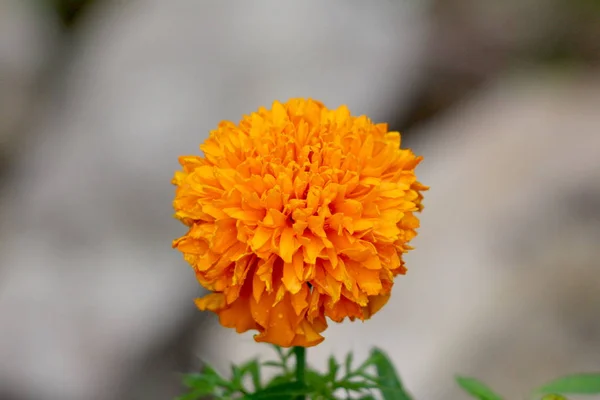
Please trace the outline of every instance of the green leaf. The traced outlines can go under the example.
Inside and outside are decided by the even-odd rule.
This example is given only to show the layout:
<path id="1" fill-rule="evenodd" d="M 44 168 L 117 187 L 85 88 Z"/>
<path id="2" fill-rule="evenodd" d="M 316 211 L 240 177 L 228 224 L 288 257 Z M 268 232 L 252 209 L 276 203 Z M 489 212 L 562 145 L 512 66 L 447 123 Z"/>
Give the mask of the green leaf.
<path id="1" fill-rule="evenodd" d="M 346 357 L 345 362 L 345 370 L 347 375 L 350 375 L 351 371 L 351 367 L 353 359 L 353 353 L 351 352 L 349 352 Z"/>
<path id="2" fill-rule="evenodd" d="M 305 372 L 305 376 L 306 384 L 313 389 L 313 394 L 318 394 L 322 396 L 317 398 L 325 397 L 326 398 L 336 398 L 333 395 L 330 383 L 332 382 L 326 378 L 328 377 L 323 375 L 317 371 L 308 367 Z"/>
<path id="3" fill-rule="evenodd" d="M 288 349 L 284 349 L 279 346 L 275 345 L 272 345 L 273 349 L 275 350 L 278 355 L 279 359 L 280 359 L 282 364 L 286 364 L 290 357 L 292 356 L 293 352 L 293 347 Z"/>
<path id="4" fill-rule="evenodd" d="M 547 384 L 536 390 L 537 393 L 544 394 L 554 394 L 558 393 L 565 394 L 600 394 L 600 373 L 590 373 L 588 374 L 579 374 L 566 376 L 555 380 Z"/>
<path id="5" fill-rule="evenodd" d="M 212 393 L 209 393 L 197 390 L 195 390 L 191 392 L 177 397 L 175 400 L 198 400 Z"/>
<path id="6" fill-rule="evenodd" d="M 340 381 L 335 384 L 336 388 L 341 388 L 352 391 L 357 391 L 359 392 L 364 390 L 365 389 L 375 389 L 380 387 L 377 385 L 366 382 L 362 382 L 343 380 L 345 381 Z"/>
<path id="7" fill-rule="evenodd" d="M 337 373 L 339 369 L 339 365 L 337 361 L 335 359 L 333 355 L 329 357 L 328 364 L 328 373 L 326 376 L 326 380 L 329 381 L 333 381 L 336 379 Z"/>
<path id="8" fill-rule="evenodd" d="M 293 382 L 295 379 L 295 375 L 291 373 L 280 375 L 274 377 L 270 380 L 266 386 L 268 388 L 286 383 Z"/>
<path id="9" fill-rule="evenodd" d="M 285 399 L 291 399 L 296 396 L 304 395 L 312 393 L 312 389 L 308 386 L 301 382 L 288 382 L 276 385 L 275 385 L 248 395 L 243 398 L 247 400 L 261 400 L 266 399 L 270 400 Z"/>
<path id="10" fill-rule="evenodd" d="M 215 389 L 217 385 L 217 380 L 212 376 L 201 374 L 186 374 L 183 379 L 183 384 L 194 392 L 198 392 L 204 394 L 208 394 L 212 393 Z"/>
<path id="11" fill-rule="evenodd" d="M 182 381 L 183 385 L 189 388 L 192 388 L 202 383 L 205 379 L 201 374 L 195 373 L 193 374 L 187 374 L 183 375 Z"/>
<path id="12" fill-rule="evenodd" d="M 243 384 L 242 381 L 244 373 L 242 369 L 239 367 L 235 365 L 231 365 L 232 374 L 232 378 L 231 383 L 233 387 L 238 388 L 236 389 L 242 388 Z"/>
<path id="13" fill-rule="evenodd" d="M 370 366 L 375 365 L 375 361 L 379 358 L 378 354 L 375 355 L 371 354 L 351 375 L 357 375 L 357 376 L 364 372 L 364 370 L 368 368 Z"/>
<path id="14" fill-rule="evenodd" d="M 274 361 L 266 361 L 268 362 L 264 362 L 263 365 L 266 366 L 282 368 L 284 367 L 284 364 L 280 362 Z"/>
<path id="15" fill-rule="evenodd" d="M 214 382 L 216 385 L 231 389 L 233 389 L 232 383 L 227 380 L 220 375 L 210 364 L 206 364 L 202 371 L 200 375 L 205 376 L 210 382 Z"/>
<path id="16" fill-rule="evenodd" d="M 282 361 L 284 364 L 287 359 L 287 356 L 284 351 L 281 347 L 276 345 L 272 345 L 272 346 L 277 353 L 279 357 Z"/>
<path id="17" fill-rule="evenodd" d="M 257 360 L 252 360 L 241 367 L 242 370 L 250 375 L 253 383 L 254 389 L 256 392 L 262 388 L 261 381 L 260 366 Z"/>
<path id="18" fill-rule="evenodd" d="M 183 376 L 183 384 L 190 389 L 189 393 L 182 396 L 180 400 L 193 400 L 208 395 L 214 395 L 220 393 L 226 394 L 234 392 L 238 390 L 233 384 L 219 375 L 213 367 L 207 364 L 204 367 L 201 373 L 187 374 Z"/>
<path id="19" fill-rule="evenodd" d="M 544 396 L 541 400 L 568 400 L 564 397 L 559 395 L 553 394 L 548 395 Z"/>
<path id="20" fill-rule="evenodd" d="M 404 388 L 400 379 L 391 361 L 383 351 L 376 348 L 371 351 L 371 356 L 373 359 L 373 365 L 375 365 L 380 382 L 380 390 L 382 395 L 385 400 L 411 400 L 411 398 Z"/>
<path id="21" fill-rule="evenodd" d="M 476 379 L 468 377 L 457 377 L 456 380 L 459 386 L 474 397 L 480 400 L 502 400 L 502 398 L 491 390 L 488 386 Z"/>
<path id="22" fill-rule="evenodd" d="M 356 372 L 354 375 L 362 378 L 366 380 L 367 381 L 369 381 L 379 385 L 381 382 L 380 378 L 373 376 L 370 375 L 370 374 L 360 371 L 361 372 Z"/>

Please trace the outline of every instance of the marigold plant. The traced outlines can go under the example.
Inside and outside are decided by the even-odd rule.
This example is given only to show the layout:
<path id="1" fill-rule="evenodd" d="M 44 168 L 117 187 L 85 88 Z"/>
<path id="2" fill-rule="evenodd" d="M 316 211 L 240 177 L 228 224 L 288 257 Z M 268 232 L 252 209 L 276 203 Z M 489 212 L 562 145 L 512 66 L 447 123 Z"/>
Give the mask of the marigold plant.
<path id="1" fill-rule="evenodd" d="M 292 98 L 286 103 L 274 102 L 270 110 L 263 108 L 243 118 L 239 123 L 221 122 L 200 147 L 205 156 L 180 156 L 182 170 L 175 173 L 173 183 L 177 186 L 174 204 L 176 218 L 189 227 L 189 232 L 172 243 L 193 267 L 199 283 L 212 293 L 196 301 L 198 308 L 218 313 L 221 324 L 241 332 L 257 330 L 256 341 L 272 343 L 281 346 L 312 346 L 322 342 L 328 319 L 340 323 L 344 318 L 366 320 L 378 311 L 389 299 L 395 276 L 407 273 L 402 255 L 412 248 L 408 244 L 415 235 L 420 222 L 414 214 L 422 209 L 422 191 L 428 189 L 417 181 L 414 170 L 421 160 L 410 150 L 401 148 L 401 135 L 397 132 L 388 132 L 387 124 L 375 124 L 365 116 L 352 116 L 345 105 L 331 111 L 318 101 Z"/>
<path id="2" fill-rule="evenodd" d="M 205 156 L 186 156 L 179 158 L 183 170 L 176 172 L 173 182 L 177 187 L 174 203 L 175 216 L 189 227 L 189 232 L 172 243 L 193 267 L 199 283 L 212 293 L 196 301 L 198 308 L 218 313 L 221 324 L 241 332 L 257 330 L 256 341 L 273 343 L 280 360 L 263 362 L 256 358 L 240 365 L 232 365 L 231 377 L 225 377 L 207 362 L 199 373 L 185 374 L 182 382 L 187 392 L 177 400 L 197 400 L 210 396 L 221 399 L 266 400 L 279 399 L 312 400 L 362 399 L 413 400 L 385 351 L 375 348 L 359 366 L 352 365 L 353 353 L 349 352 L 342 366 L 332 355 L 329 359 L 326 372 L 315 370 L 306 363 L 306 348 L 320 343 L 329 318 L 338 323 L 346 318 L 366 320 L 378 311 L 389 299 L 395 276 L 406 273 L 402 255 L 412 248 L 408 245 L 420 223 L 414 213 L 422 210 L 422 192 L 428 188 L 416 181 L 415 170 L 421 159 L 402 147 L 399 132 L 388 132 L 386 124 L 374 124 L 365 116 L 353 117 L 345 106 L 329 111 L 321 102 L 294 98 L 286 103 L 274 102 L 271 111 L 263 108 L 243 118 L 239 124 L 221 122 L 200 147 Z M 600 373 L 565 375 L 534 390 L 531 398 L 547 400 L 567 400 L 559 394 L 600 394 Z M 501 400 L 505 399 L 481 381 L 471 377 L 457 376 L 457 384 L 472 397 L 479 400 Z M 262 368 L 275 368 L 277 372 L 266 383 L 262 378 Z M 294 354 L 296 363 L 289 366 Z"/>

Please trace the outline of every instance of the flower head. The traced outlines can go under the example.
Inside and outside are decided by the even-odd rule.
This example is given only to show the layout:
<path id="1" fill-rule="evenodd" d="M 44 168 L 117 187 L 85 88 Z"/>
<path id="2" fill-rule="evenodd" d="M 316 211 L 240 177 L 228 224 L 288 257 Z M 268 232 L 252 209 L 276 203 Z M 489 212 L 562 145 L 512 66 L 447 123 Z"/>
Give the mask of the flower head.
<path id="1" fill-rule="evenodd" d="M 428 189 L 417 181 L 414 170 L 421 159 L 408 150 L 400 148 L 401 138 L 399 132 L 387 132 L 387 124 L 374 124 L 365 116 L 353 117 L 345 105 L 333 111 L 315 100 L 291 99 L 286 103 L 274 102 L 271 111 L 263 108 L 243 118 L 239 124 L 222 121 L 200 148 L 205 156 L 180 156 L 181 171 L 176 172 L 173 182 L 177 187 L 174 203 L 177 218 L 189 227 L 189 232 L 172 243 L 191 265 L 200 284 L 213 293 L 195 301 L 198 308 L 218 313 L 221 324 L 241 332 L 258 330 L 255 340 L 285 346 L 312 346 L 322 342 L 328 319 L 339 322 L 347 318 L 365 320 L 379 310 L 389 299 L 395 276 L 407 272 L 401 255 L 412 248 L 406 244 L 415 236 L 419 221 L 413 213 L 421 210 L 422 191 Z"/>

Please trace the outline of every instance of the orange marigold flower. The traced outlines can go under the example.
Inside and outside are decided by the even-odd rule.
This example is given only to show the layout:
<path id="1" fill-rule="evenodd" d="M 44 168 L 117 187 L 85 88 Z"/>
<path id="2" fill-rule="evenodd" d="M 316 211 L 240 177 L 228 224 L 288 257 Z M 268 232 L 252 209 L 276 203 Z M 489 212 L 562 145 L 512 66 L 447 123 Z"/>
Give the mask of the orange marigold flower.
<path id="1" fill-rule="evenodd" d="M 413 213 L 422 209 L 422 191 L 428 189 L 417 181 L 414 170 L 421 159 L 408 150 L 400 148 L 401 138 L 399 132 L 387 132 L 387 124 L 374 124 L 365 116 L 353 117 L 345 105 L 331 111 L 318 101 L 292 98 L 286 103 L 274 102 L 271 111 L 263 108 L 243 118 L 239 124 L 222 121 L 200 148 L 205 156 L 182 156 L 179 160 L 183 168 L 174 175 L 173 183 L 177 186 L 174 204 L 177 218 L 189 227 L 189 232 L 172 243 L 192 266 L 200 284 L 213 293 L 195 301 L 198 308 L 218 313 L 221 324 L 241 332 L 258 330 L 255 340 L 285 346 L 314 346 L 323 340 L 321 333 L 327 328 L 327 318 L 340 323 L 344 318 L 366 320 L 388 301 L 395 276 L 407 272 L 401 255 L 412 248 L 406 244 L 415 236 L 419 221 Z"/>

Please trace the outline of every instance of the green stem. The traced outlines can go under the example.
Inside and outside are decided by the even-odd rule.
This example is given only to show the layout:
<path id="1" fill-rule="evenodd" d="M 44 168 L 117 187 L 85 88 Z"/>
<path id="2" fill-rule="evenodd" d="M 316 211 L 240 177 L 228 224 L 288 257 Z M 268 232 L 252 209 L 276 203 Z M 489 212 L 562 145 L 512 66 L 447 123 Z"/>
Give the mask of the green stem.
<path id="1" fill-rule="evenodd" d="M 306 348 L 299 346 L 295 346 L 293 350 L 295 354 L 296 358 L 296 377 L 297 381 L 304 384 L 305 382 L 306 357 Z M 303 400 L 306 398 L 302 395 L 297 397 L 297 400 Z"/>

